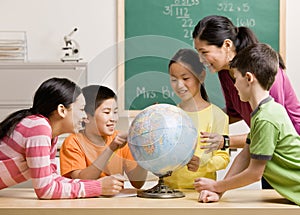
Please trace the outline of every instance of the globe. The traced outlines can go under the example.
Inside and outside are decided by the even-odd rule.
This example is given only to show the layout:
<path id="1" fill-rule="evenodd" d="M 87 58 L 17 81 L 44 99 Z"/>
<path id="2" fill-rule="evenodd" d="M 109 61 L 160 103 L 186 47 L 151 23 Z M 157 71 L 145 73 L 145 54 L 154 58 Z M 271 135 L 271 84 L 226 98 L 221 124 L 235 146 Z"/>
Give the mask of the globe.
<path id="1" fill-rule="evenodd" d="M 175 170 L 187 164 L 191 159 L 194 153 L 197 142 L 197 131 L 190 117 L 181 109 L 176 106 L 167 104 L 155 104 L 144 109 L 134 118 L 129 129 L 128 143 L 131 153 L 140 166 L 159 177 L 163 177 L 170 174 Z"/>

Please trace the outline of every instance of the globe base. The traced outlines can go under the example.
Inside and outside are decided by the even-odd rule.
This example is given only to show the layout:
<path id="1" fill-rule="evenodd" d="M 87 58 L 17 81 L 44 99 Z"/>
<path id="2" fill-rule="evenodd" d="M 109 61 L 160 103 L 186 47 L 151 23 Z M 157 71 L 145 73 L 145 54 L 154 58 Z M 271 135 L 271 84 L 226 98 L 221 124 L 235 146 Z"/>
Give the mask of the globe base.
<path id="1" fill-rule="evenodd" d="M 154 198 L 163 199 L 176 198 L 180 198 L 185 197 L 184 193 L 180 191 L 171 189 L 166 185 L 164 184 L 163 177 L 160 177 L 157 185 L 150 189 L 146 190 L 139 190 L 137 191 L 137 195 L 138 197 L 147 198 Z"/>

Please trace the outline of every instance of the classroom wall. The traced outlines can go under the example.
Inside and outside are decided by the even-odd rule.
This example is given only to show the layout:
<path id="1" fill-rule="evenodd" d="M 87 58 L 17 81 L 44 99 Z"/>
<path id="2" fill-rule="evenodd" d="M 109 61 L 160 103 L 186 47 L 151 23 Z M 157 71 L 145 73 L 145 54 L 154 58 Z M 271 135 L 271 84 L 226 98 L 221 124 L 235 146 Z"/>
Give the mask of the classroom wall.
<path id="1" fill-rule="evenodd" d="M 41 0 L 0 0 L 0 30 L 3 31 L 12 30 L 10 31 L 19 30 L 26 31 L 28 43 L 28 60 L 34 62 L 58 62 L 63 55 L 62 47 L 65 45 L 63 37 L 68 34 L 76 27 L 79 29 L 72 37 L 80 44 L 80 54 L 84 62 L 88 62 L 88 84 L 97 83 L 106 85 L 117 91 L 116 60 L 116 39 L 117 25 L 116 12 L 117 0 L 111 0 Z M 290 78 L 299 98 L 300 98 L 300 74 L 298 70 L 298 51 L 300 48 L 300 32 L 294 28 L 298 27 L 300 0 L 286 0 L 287 9 L 286 14 L 286 57 L 287 71 Z M 1 78 L 5 78 L 5 74 L 1 74 Z M 125 119 L 124 126 L 128 124 Z"/>
<path id="2" fill-rule="evenodd" d="M 82 61 L 89 63 L 89 68 L 88 83 L 105 83 L 114 88 L 116 87 L 116 78 L 114 70 L 116 62 L 115 48 L 116 38 L 116 0 L 89 0 L 87 1 L 81 0 L 0 0 L 0 31 L 26 31 L 28 44 L 28 60 L 35 62 L 59 62 L 61 57 L 64 55 L 62 48 L 65 44 L 63 38 L 68 34 L 76 27 L 79 29 L 73 34 L 72 38 L 77 41 L 80 46 L 80 55 L 83 59 Z M 112 71 L 108 76 L 106 71 Z"/>
<path id="3" fill-rule="evenodd" d="M 299 25 L 299 20 L 300 16 L 299 11 L 300 5 L 300 1 L 296 0 L 286 0 L 287 9 L 286 12 L 286 56 L 287 72 L 299 99 L 300 99 L 300 87 L 299 83 L 300 79 L 300 73 L 298 72 L 299 68 L 299 54 L 298 54 L 300 47 L 300 33 L 297 29 Z"/>

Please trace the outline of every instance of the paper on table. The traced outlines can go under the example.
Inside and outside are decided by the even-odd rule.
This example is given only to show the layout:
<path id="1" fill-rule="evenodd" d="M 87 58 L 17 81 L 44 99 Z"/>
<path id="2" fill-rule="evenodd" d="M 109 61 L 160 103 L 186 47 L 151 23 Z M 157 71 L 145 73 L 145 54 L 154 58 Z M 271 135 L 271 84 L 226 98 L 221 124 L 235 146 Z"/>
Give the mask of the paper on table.
<path id="1" fill-rule="evenodd" d="M 126 177 L 124 175 L 117 173 L 119 174 L 116 174 L 110 175 L 116 178 L 117 180 L 124 181 L 126 180 Z"/>
<path id="2" fill-rule="evenodd" d="M 106 198 L 113 198 L 128 197 L 133 197 L 137 196 L 137 190 L 135 189 L 130 188 L 126 188 L 122 190 L 121 189 L 120 193 L 117 194 L 113 196 L 101 196 L 99 197 Z"/>
<path id="3" fill-rule="evenodd" d="M 137 190 L 135 189 L 128 189 L 130 188 L 126 189 L 126 188 L 124 189 L 118 194 L 113 197 L 133 197 L 137 196 Z"/>

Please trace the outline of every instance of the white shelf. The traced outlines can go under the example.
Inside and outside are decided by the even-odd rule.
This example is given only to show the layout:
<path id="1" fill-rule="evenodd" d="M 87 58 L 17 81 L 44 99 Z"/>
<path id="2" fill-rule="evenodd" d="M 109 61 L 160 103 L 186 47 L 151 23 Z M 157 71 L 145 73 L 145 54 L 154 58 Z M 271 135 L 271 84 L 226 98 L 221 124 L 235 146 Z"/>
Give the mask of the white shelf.
<path id="1" fill-rule="evenodd" d="M 87 85 L 87 63 L 78 63 L 46 62 L 0 62 L 0 73 L 1 77 L 0 82 L 0 120 L 2 120 L 10 113 L 14 111 L 32 106 L 32 102 L 33 98 L 35 92 L 42 82 L 52 77 L 56 77 L 67 78 L 73 81 L 82 87 Z"/>
<path id="2" fill-rule="evenodd" d="M 26 32 L 24 31 L 0 31 L 0 62 L 13 61 L 21 61 L 25 62 L 27 59 L 27 41 Z"/>

